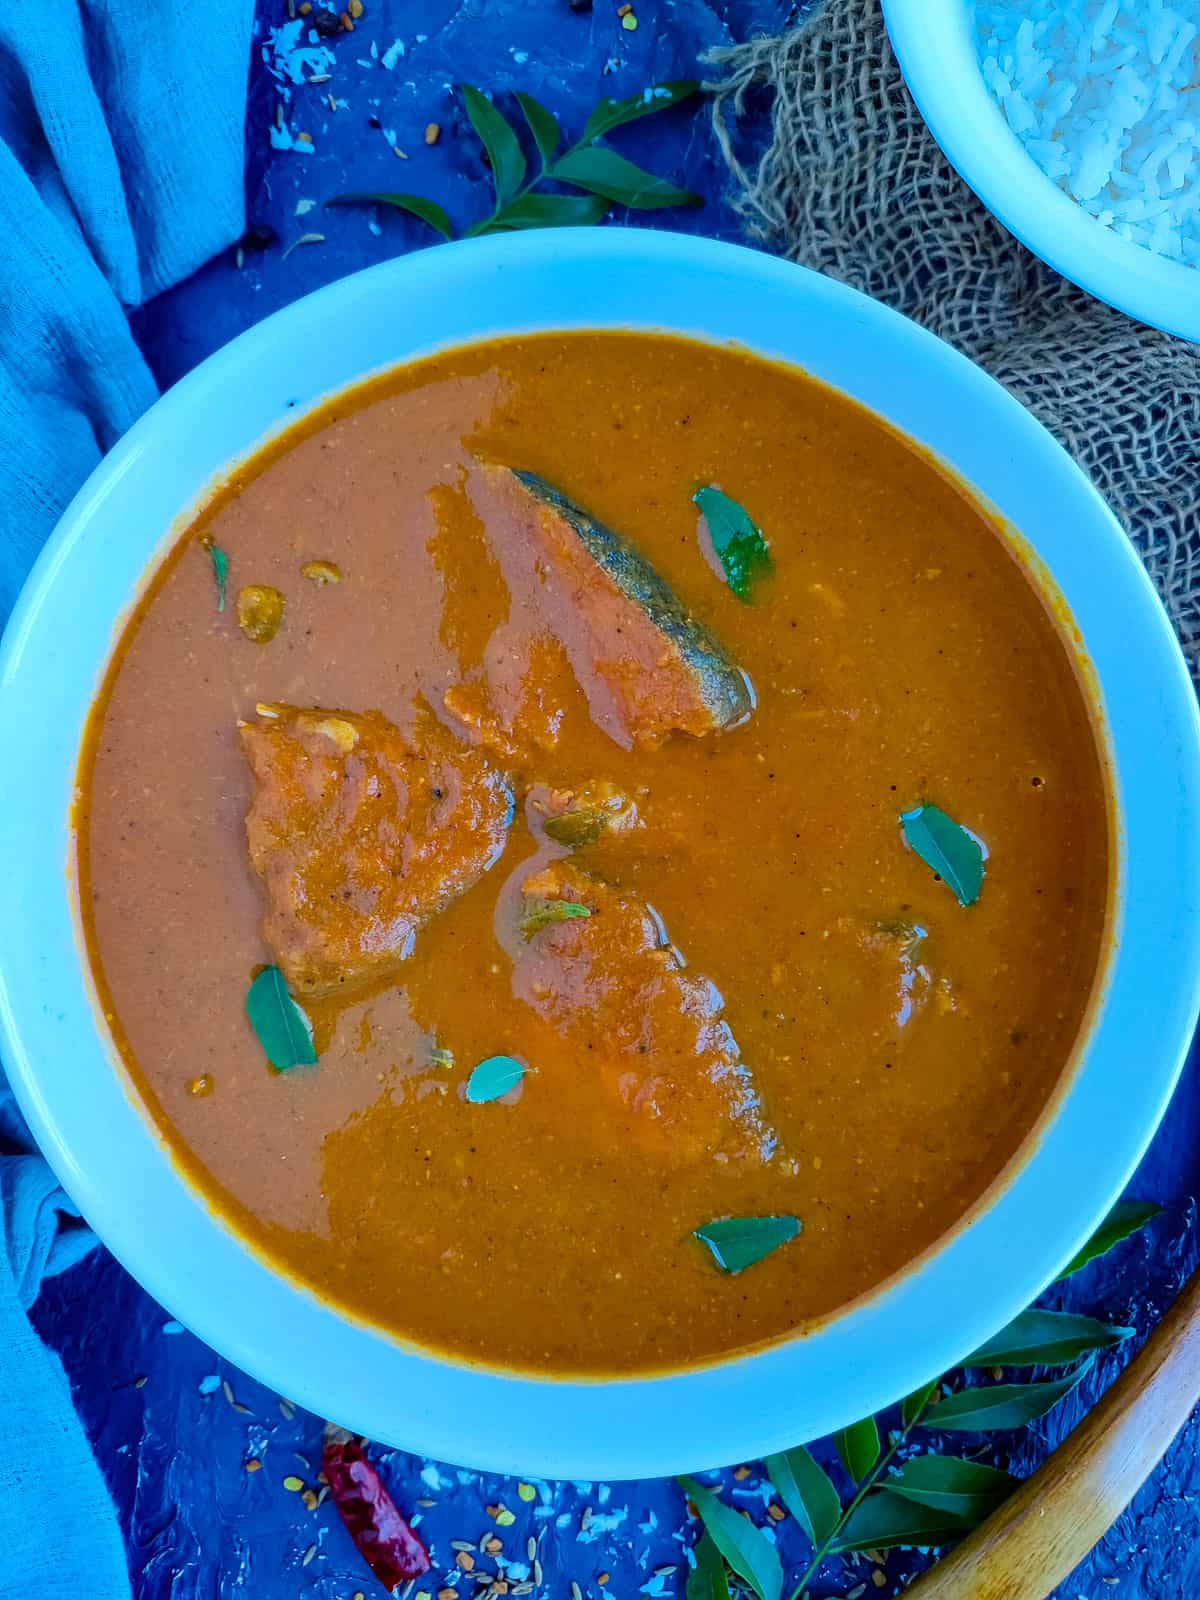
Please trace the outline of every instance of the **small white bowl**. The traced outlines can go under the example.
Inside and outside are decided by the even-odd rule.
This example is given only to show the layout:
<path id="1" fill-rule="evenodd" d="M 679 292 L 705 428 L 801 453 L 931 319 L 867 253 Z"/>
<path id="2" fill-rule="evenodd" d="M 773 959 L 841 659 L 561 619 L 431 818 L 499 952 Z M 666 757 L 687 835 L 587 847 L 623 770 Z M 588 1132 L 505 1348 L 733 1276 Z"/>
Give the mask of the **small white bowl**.
<path id="1" fill-rule="evenodd" d="M 536 233 L 438 246 L 349 277 L 276 313 L 209 359 L 160 400 L 107 457 L 70 506 L 32 574 L 0 647 L 0 719 L 8 767 L 0 789 L 0 1047 L 23 1110 L 63 1184 L 119 1260 L 179 1319 L 240 1367 L 320 1415 L 412 1451 L 488 1469 L 577 1479 L 645 1477 L 761 1456 L 849 1424 L 946 1370 L 1028 1304 L 1064 1265 L 1122 1191 L 1166 1107 L 1193 1032 L 1200 976 L 1200 718 L 1183 659 L 1147 576 L 1114 518 L 1060 446 L 1007 392 L 951 348 L 890 310 L 828 279 L 759 253 L 694 238 L 614 228 Z M 797 363 L 868 405 L 943 458 L 1024 535 L 1061 590 L 1095 672 L 1114 769 L 1119 824 L 1116 940 L 1080 1064 L 1037 1136 L 973 1218 L 907 1273 L 817 1330 L 749 1356 L 668 1377 L 598 1383 L 520 1378 L 427 1355 L 345 1317 L 256 1257 L 187 1183 L 137 1103 L 96 1002 L 79 937 L 69 816 L 83 724 L 120 624 L 187 513 L 220 475 L 320 399 L 370 373 L 448 345 L 534 329 L 628 326 L 676 331 Z"/>
<path id="2" fill-rule="evenodd" d="M 889 34 L 909 90 L 942 151 L 990 211 L 1036 255 L 1089 293 L 1143 322 L 1200 343 L 1200 269 L 1159 256 L 1099 223 L 1044 173 L 1011 130 L 979 67 L 971 0 L 881 0 Z"/>

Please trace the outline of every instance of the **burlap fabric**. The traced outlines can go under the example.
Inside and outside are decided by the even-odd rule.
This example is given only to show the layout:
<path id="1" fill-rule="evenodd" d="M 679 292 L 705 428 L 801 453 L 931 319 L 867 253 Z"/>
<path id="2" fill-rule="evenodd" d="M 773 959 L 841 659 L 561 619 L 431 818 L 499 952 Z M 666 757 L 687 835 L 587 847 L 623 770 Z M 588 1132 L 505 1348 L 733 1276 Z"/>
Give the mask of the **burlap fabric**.
<path id="1" fill-rule="evenodd" d="M 785 35 L 712 52 L 708 59 L 722 74 L 715 86 L 714 116 L 719 139 L 740 186 L 738 202 L 750 232 L 772 250 L 829 274 L 900 310 L 961 349 L 1009 388 L 1073 454 L 1120 517 L 1168 606 L 1193 668 L 1200 675 L 1200 347 L 1148 329 L 1083 293 L 1033 256 L 994 220 L 942 155 L 905 88 L 887 37 L 878 0 L 827 0 L 810 18 Z M 748 171 L 737 155 L 737 124 L 752 90 L 774 91 L 772 141 L 754 169 Z"/>

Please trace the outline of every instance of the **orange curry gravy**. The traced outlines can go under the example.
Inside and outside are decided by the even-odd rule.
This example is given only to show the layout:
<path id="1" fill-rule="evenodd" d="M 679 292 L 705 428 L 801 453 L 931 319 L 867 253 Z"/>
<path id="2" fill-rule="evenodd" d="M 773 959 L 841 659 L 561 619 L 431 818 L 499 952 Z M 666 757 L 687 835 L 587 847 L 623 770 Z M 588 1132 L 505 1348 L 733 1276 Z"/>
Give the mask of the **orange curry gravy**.
<path id="1" fill-rule="evenodd" d="M 779 1337 L 882 1283 L 957 1223 L 1019 1150 L 1069 1063 L 1099 963 L 1109 886 L 1108 792 L 1086 697 L 1059 628 L 997 528 L 961 488 L 875 417 L 802 374 L 731 350 L 647 334 L 574 333 L 483 344 L 428 359 L 337 398 L 239 471 L 177 545 L 124 632 L 90 723 L 77 813 L 82 898 L 93 967 L 124 1058 L 155 1121 L 191 1179 L 254 1247 L 325 1298 L 416 1343 L 514 1369 L 596 1374 L 680 1368 Z M 253 779 L 238 729 L 261 704 L 379 714 L 406 738 L 425 726 L 441 752 L 481 754 L 513 787 L 516 813 L 498 859 L 417 930 L 408 959 L 364 989 L 310 1000 L 319 1064 L 271 1070 L 243 1009 L 249 979 L 273 955 L 264 938 L 265 891 L 246 850 Z M 598 722 L 565 647 L 541 632 L 483 462 L 529 469 L 630 540 L 751 679 L 757 704 L 736 727 L 630 747 Z M 743 604 L 704 550 L 693 492 L 715 483 L 746 506 L 770 540 L 775 567 Z M 704 1141 L 705 1083 L 692 1090 L 677 1048 L 705 1032 L 750 1069 L 755 1152 Z M 902 840 L 898 813 L 933 801 L 987 843 L 987 877 L 967 909 Z M 712 1218 L 772 1214 L 802 1218 L 802 1234 L 739 1275 L 723 1274 L 691 1230 Z M 637 817 L 570 854 L 541 831 L 545 795 L 610 784 Z M 543 892 L 592 896 L 596 915 L 520 938 L 521 886 L 535 874 Z M 527 728 L 500 754 L 446 709 L 446 697 L 522 706 Z M 242 635 L 233 600 L 249 584 L 275 585 L 287 600 L 282 626 L 269 644 Z M 499 1052 L 532 1069 L 505 1101 L 468 1104 L 464 1086 L 474 1064 Z M 658 1049 L 676 1051 L 669 1094 L 637 1111 L 621 1096 Z M 634 1018 L 651 960 L 674 964 L 653 1016 Z M 229 606 L 218 613 L 205 537 L 229 554 Z M 338 565 L 343 581 L 318 587 L 299 571 L 314 558 Z"/>

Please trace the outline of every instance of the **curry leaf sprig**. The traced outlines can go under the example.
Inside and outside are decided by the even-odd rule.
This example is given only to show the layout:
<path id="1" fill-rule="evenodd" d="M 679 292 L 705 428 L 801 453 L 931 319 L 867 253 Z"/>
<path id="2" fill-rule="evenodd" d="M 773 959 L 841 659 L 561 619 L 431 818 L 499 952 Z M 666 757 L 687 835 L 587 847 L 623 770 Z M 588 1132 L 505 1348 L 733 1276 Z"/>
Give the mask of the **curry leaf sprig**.
<path id="1" fill-rule="evenodd" d="M 493 210 L 467 227 L 463 237 L 544 227 L 593 225 L 602 221 L 616 203 L 636 210 L 702 205 L 701 197 L 643 169 L 613 149 L 596 142 L 613 129 L 679 104 L 699 91 L 697 80 L 676 80 L 652 86 L 629 99 L 602 98 L 588 118 L 579 139 L 560 152 L 563 136 L 555 115 L 530 94 L 515 94 L 539 159 L 531 175 L 521 140 L 511 124 L 483 92 L 467 84 L 460 86 L 468 117 L 483 145 L 490 168 L 494 193 Z M 329 198 L 327 205 L 384 204 L 418 217 L 450 241 L 455 230 L 446 209 L 428 197 L 406 192 L 349 192 Z M 584 192 L 575 195 L 542 189 L 547 182 Z"/>
<path id="2" fill-rule="evenodd" d="M 961 1364 L 968 1371 L 1039 1367 L 1067 1369 L 1057 1376 L 1022 1383 L 987 1382 L 944 1393 L 945 1381 L 929 1381 L 900 1404 L 899 1427 L 882 1434 L 877 1419 L 869 1417 L 837 1433 L 832 1444 L 851 1487 L 844 1499 L 830 1474 L 803 1445 L 767 1458 L 764 1464 L 772 1487 L 813 1546 L 811 1558 L 791 1590 L 789 1600 L 799 1600 L 827 1557 L 906 1546 L 932 1548 L 954 1543 L 993 1512 L 1015 1489 L 1020 1481 L 1004 1470 L 960 1456 L 926 1453 L 898 1459 L 918 1430 L 977 1434 L 1020 1427 L 1046 1414 L 1079 1385 L 1096 1353 L 1123 1342 L 1134 1331 L 1079 1314 L 1032 1309 L 1021 1314 Z M 687 1600 L 728 1600 L 728 1570 L 759 1600 L 784 1600 L 784 1570 L 775 1544 L 711 1487 L 683 1477 L 679 1480 L 703 1527 L 687 1586 Z M 1121 1202 L 1063 1272 L 1063 1279 L 1145 1225 L 1162 1208 L 1139 1202 Z"/>

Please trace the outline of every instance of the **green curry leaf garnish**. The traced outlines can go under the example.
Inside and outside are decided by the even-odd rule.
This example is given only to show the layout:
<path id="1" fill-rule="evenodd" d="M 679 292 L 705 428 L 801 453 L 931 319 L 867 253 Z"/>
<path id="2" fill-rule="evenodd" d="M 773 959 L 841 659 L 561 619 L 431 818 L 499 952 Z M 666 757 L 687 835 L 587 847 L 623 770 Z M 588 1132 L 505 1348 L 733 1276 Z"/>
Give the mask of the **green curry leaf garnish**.
<path id="1" fill-rule="evenodd" d="M 769 572 L 773 565 L 767 541 L 744 507 L 721 490 L 712 485 L 696 490 L 693 500 L 703 515 L 714 550 L 723 567 L 729 587 L 740 600 L 748 601 L 751 587 L 756 578 Z"/>
<path id="2" fill-rule="evenodd" d="M 697 80 L 678 80 L 649 86 L 639 94 L 620 101 L 604 97 L 589 114 L 580 138 L 559 154 L 562 132 L 554 115 L 533 96 L 522 92 L 515 96 L 540 158 L 531 177 L 518 133 L 489 97 L 468 83 L 460 86 L 468 117 L 483 146 L 491 174 L 494 197 L 492 212 L 466 227 L 464 236 L 546 227 L 592 225 L 603 221 L 615 203 L 639 209 L 702 205 L 702 197 L 642 169 L 596 141 L 615 128 L 669 108 L 697 94 L 700 86 Z M 331 197 L 325 205 L 382 204 L 416 215 L 447 239 L 453 238 L 452 222 L 441 205 L 421 195 L 390 192 L 352 192 Z M 586 192 L 570 196 L 538 188 L 547 181 Z"/>
<path id="3" fill-rule="evenodd" d="M 247 1016 L 271 1065 L 280 1070 L 286 1070 L 298 1065 L 316 1063 L 317 1057 L 310 1019 L 291 997 L 280 969 L 271 965 L 263 968 L 251 982 L 245 1002 Z"/>
<path id="4" fill-rule="evenodd" d="M 224 612 L 226 603 L 226 589 L 229 566 L 229 556 L 210 538 L 205 538 L 202 543 L 209 556 L 213 572 L 217 595 L 217 611 Z"/>
<path id="5" fill-rule="evenodd" d="M 520 931 L 527 941 L 545 927 L 573 919 L 590 917 L 592 913 L 588 906 L 567 900 L 530 897 L 525 900 L 525 909 L 520 922 Z"/>
<path id="6" fill-rule="evenodd" d="M 466 1087 L 466 1098 L 470 1103 L 480 1104 L 494 1101 L 510 1091 L 520 1082 L 528 1068 L 510 1056 L 495 1055 L 480 1062 L 472 1071 Z"/>
<path id="7" fill-rule="evenodd" d="M 758 1216 L 718 1219 L 694 1228 L 694 1236 L 708 1247 L 720 1268 L 727 1273 L 734 1274 L 755 1263 L 800 1233 L 803 1224 L 793 1216 Z"/>
<path id="8" fill-rule="evenodd" d="M 923 804 L 901 814 L 900 820 L 905 839 L 920 858 L 947 883 L 963 906 L 968 906 L 978 899 L 985 874 L 983 849 L 976 838 L 935 805 Z"/>
<path id="9" fill-rule="evenodd" d="M 783 1570 L 778 1552 L 761 1531 L 711 1491 L 690 1477 L 681 1477 L 678 1481 L 695 1507 L 707 1533 L 728 1565 L 743 1581 L 759 1600 L 780 1600 L 783 1586 Z"/>

